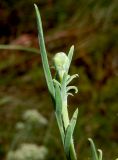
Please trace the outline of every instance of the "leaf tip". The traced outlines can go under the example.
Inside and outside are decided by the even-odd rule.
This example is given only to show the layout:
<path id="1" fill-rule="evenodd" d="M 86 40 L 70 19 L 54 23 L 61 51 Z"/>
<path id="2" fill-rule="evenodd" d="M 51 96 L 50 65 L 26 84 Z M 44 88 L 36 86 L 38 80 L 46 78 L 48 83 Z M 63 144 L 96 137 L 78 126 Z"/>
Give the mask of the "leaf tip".
<path id="1" fill-rule="evenodd" d="M 74 45 L 73 46 L 72 44 L 71 49 L 74 50 Z"/>
<path id="2" fill-rule="evenodd" d="M 94 141 L 90 138 L 88 138 L 88 141 L 91 143 Z"/>
<path id="3" fill-rule="evenodd" d="M 77 107 L 76 111 L 77 109 L 77 115 L 79 111 Z"/>
<path id="4" fill-rule="evenodd" d="M 34 7 L 37 8 L 37 6 L 34 2 Z"/>

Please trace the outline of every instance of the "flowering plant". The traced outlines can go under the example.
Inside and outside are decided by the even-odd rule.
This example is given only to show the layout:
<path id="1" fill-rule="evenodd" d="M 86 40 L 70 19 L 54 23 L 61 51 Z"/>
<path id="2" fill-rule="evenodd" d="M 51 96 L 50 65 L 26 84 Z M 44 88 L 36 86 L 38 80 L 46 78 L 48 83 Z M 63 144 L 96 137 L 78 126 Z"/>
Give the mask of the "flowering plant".
<path id="1" fill-rule="evenodd" d="M 78 74 L 70 75 L 68 73 L 72 59 L 73 54 L 74 50 L 74 46 L 71 47 L 67 56 L 64 52 L 60 52 L 55 55 L 53 61 L 54 59 L 54 64 L 57 75 L 56 78 L 53 79 L 51 74 L 48 62 L 47 54 L 46 50 L 45 45 L 43 34 L 42 24 L 40 14 L 37 6 L 35 5 L 34 4 L 36 13 L 38 30 L 38 35 L 40 47 L 40 51 L 43 67 L 48 89 L 50 93 L 54 103 L 54 107 L 55 113 L 56 118 L 60 132 L 62 141 L 64 148 L 67 160 L 77 160 L 76 152 L 75 151 L 73 138 L 73 134 L 77 119 L 78 113 L 78 107 L 75 111 L 71 119 L 69 118 L 68 111 L 68 105 L 67 100 L 69 95 L 73 95 L 71 92 L 71 90 L 75 90 L 75 93 L 79 92 L 76 86 L 69 86 L 69 84 L 74 78 L 78 77 Z M 93 141 L 90 137 L 88 140 L 89 140 L 91 146 L 92 152 L 92 160 L 102 160 L 102 150 L 98 149 L 98 153 L 97 151 Z"/>

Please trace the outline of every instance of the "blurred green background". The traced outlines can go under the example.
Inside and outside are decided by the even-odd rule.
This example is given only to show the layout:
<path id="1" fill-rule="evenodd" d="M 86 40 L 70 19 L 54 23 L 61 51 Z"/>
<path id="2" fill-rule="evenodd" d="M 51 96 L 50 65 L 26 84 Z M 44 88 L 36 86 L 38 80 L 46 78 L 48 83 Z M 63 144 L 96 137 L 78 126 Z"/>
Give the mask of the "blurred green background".
<path id="1" fill-rule="evenodd" d="M 79 90 L 79 93 L 69 99 L 69 106 L 70 116 L 77 106 L 79 111 L 78 121 L 76 127 L 74 139 L 78 158 L 84 160 L 90 159 L 90 147 L 87 138 L 90 137 L 94 140 L 98 148 L 102 148 L 104 160 L 112 160 L 118 157 L 118 54 L 117 49 L 118 43 L 117 39 L 118 35 L 118 0 L 33 0 L 20 1 L 12 0 L 5 0 L 0 2 L 0 44 L 21 45 L 25 47 L 33 47 L 38 49 L 37 30 L 35 14 L 33 3 L 37 4 L 40 10 L 43 23 L 46 44 L 50 65 L 52 69 L 52 74 L 54 74 L 52 59 L 55 53 L 62 51 L 67 53 L 71 45 L 75 44 L 75 51 L 71 67 L 70 74 L 79 73 L 79 79 L 74 80 L 73 84 L 77 86 Z M 22 119 L 22 114 L 29 109 L 37 109 L 48 121 L 48 126 L 39 130 L 35 142 L 38 146 L 43 144 L 47 134 L 48 138 L 46 144 L 49 151 L 48 153 L 47 160 L 56 160 L 65 159 L 59 133 L 55 119 L 51 100 L 48 93 L 43 71 L 40 55 L 35 53 L 13 50 L 0 50 L 0 160 L 5 160 L 6 155 L 9 150 L 15 134 L 16 133 L 15 124 Z"/>

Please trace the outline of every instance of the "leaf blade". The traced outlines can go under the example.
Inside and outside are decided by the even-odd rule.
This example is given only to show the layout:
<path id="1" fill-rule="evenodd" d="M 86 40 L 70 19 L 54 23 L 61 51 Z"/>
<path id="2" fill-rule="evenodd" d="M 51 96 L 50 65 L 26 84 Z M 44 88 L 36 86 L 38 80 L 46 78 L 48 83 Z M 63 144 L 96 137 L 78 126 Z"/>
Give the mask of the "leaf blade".
<path id="1" fill-rule="evenodd" d="M 102 160 L 102 150 L 100 149 L 98 149 L 99 155 L 99 160 Z"/>
<path id="2" fill-rule="evenodd" d="M 55 86 L 55 96 L 56 108 L 55 113 L 56 117 L 60 132 L 63 144 L 64 144 L 65 133 L 64 132 L 64 128 L 61 116 L 62 114 L 62 101 L 60 91 L 59 84 L 55 81 L 54 80 Z"/>
<path id="3" fill-rule="evenodd" d="M 35 8 L 36 16 L 37 20 L 38 32 L 38 37 L 40 45 L 41 55 L 41 57 L 43 65 L 44 72 L 47 84 L 49 91 L 53 98 L 54 96 L 54 87 L 51 74 L 49 66 L 48 61 L 46 50 L 45 45 L 43 33 L 42 25 L 40 13 L 36 4 L 34 4 Z"/>
<path id="4" fill-rule="evenodd" d="M 98 157 L 97 153 L 93 140 L 90 138 L 88 138 L 89 141 L 91 146 L 92 152 L 92 160 L 99 160 Z"/>
<path id="5" fill-rule="evenodd" d="M 72 60 L 74 49 L 74 45 L 72 45 L 70 49 L 68 54 L 69 62 L 69 67 L 70 69 L 70 65 Z"/>
<path id="6" fill-rule="evenodd" d="M 65 139 L 64 147 L 67 155 L 69 155 L 70 144 L 72 139 L 72 137 L 76 123 L 78 114 L 78 108 L 77 108 L 74 113 L 69 125 L 66 132 Z"/>

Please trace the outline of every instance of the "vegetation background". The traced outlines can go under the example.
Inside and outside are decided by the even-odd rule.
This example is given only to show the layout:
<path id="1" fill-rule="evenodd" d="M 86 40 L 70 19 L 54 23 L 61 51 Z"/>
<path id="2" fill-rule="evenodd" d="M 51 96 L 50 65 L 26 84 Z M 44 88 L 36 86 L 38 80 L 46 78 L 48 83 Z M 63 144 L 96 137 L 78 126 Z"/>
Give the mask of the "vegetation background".
<path id="1" fill-rule="evenodd" d="M 44 30 L 46 45 L 48 52 L 49 61 L 52 68 L 52 74 L 54 74 L 52 59 L 55 53 L 62 51 L 67 53 L 71 45 L 75 44 L 75 51 L 70 73 L 79 73 L 79 79 L 76 79 L 73 83 L 78 86 L 79 93 L 73 97 L 70 97 L 69 104 L 70 116 L 77 106 L 79 109 L 79 114 L 75 132 L 75 141 L 76 149 L 79 159 L 85 160 L 90 159 L 90 150 L 87 138 L 90 137 L 94 140 L 97 146 L 103 150 L 103 155 L 104 159 L 111 160 L 115 159 L 118 155 L 118 54 L 117 49 L 118 43 L 117 39 L 118 35 L 118 0 L 63 0 L 29 0 L 23 1 L 9 0 L 5 0 L 0 2 L 0 44 L 21 45 L 25 47 L 31 47 L 38 48 L 36 18 L 33 3 L 37 4 L 40 10 L 42 18 Z M 47 160 L 56 160 L 65 159 L 58 129 L 55 121 L 53 107 L 48 93 L 43 71 L 40 55 L 35 53 L 12 50 L 0 50 L 0 160 L 5 160 L 6 155 L 10 148 L 10 145 L 16 132 L 15 125 L 21 118 L 25 110 L 32 109 L 37 109 L 48 121 L 48 127 L 40 129 L 34 141 L 39 145 L 44 143 L 46 137 L 47 139 L 46 145 L 49 151 L 47 158 Z M 47 133 L 47 137 L 43 135 Z"/>

